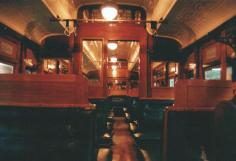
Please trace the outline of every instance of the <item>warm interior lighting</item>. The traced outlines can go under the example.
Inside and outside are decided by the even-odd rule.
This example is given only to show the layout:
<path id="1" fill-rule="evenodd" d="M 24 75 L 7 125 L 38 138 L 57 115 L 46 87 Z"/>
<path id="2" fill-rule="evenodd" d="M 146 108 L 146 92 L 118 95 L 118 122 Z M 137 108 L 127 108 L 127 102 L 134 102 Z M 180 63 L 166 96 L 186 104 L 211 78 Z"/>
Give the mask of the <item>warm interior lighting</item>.
<path id="1" fill-rule="evenodd" d="M 116 63 L 117 62 L 117 58 L 115 57 L 111 57 L 110 60 L 112 63 Z"/>
<path id="2" fill-rule="evenodd" d="M 28 66 L 33 66 L 33 60 L 31 59 L 24 59 L 25 64 Z"/>
<path id="3" fill-rule="evenodd" d="M 101 7 L 101 9 L 102 15 L 104 19 L 109 21 L 115 19 L 118 13 L 118 9 L 116 8 L 118 8 L 115 4 L 109 3 L 105 4 Z"/>
<path id="4" fill-rule="evenodd" d="M 190 63 L 189 66 L 190 69 L 195 69 L 196 65 L 195 63 Z"/>
<path id="5" fill-rule="evenodd" d="M 13 74 L 14 70 L 14 67 L 11 65 L 10 65 L 3 63 L 0 62 L 0 74 Z"/>
<path id="6" fill-rule="evenodd" d="M 116 50 L 118 46 L 119 45 L 115 42 L 108 42 L 107 47 L 111 50 Z"/>
<path id="7" fill-rule="evenodd" d="M 175 67 L 172 67 L 171 70 L 171 72 L 175 72 Z"/>
<path id="8" fill-rule="evenodd" d="M 112 70 L 116 70 L 117 68 L 117 66 L 115 65 L 113 65 L 111 66 Z"/>
<path id="9" fill-rule="evenodd" d="M 179 70 L 177 66 L 175 73 L 176 74 L 178 74 L 178 70 Z"/>
<path id="10" fill-rule="evenodd" d="M 56 68 L 55 65 L 52 64 L 48 64 L 48 69 L 55 69 Z"/>
<path id="11" fill-rule="evenodd" d="M 214 68 L 211 70 L 216 71 L 220 71 L 222 69 L 220 68 Z"/>
<path id="12" fill-rule="evenodd" d="M 117 76 L 117 70 L 112 70 L 112 76 L 115 77 Z"/>
<path id="13" fill-rule="evenodd" d="M 108 133 L 106 133 L 102 136 L 105 138 L 110 138 L 112 136 Z"/>

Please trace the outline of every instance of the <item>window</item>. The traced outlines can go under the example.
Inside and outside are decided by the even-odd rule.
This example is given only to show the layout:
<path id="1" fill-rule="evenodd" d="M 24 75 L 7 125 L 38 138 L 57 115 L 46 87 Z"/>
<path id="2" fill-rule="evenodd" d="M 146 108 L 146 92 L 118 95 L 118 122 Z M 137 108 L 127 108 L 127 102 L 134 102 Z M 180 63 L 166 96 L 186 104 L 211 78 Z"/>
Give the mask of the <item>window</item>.
<path id="1" fill-rule="evenodd" d="M 205 70 L 205 79 L 208 80 L 220 80 L 221 78 L 221 68 L 219 67 L 213 67 Z"/>
<path id="2" fill-rule="evenodd" d="M 177 79 L 178 75 L 178 68 L 179 64 L 176 62 L 166 62 L 158 61 L 156 62 L 152 62 L 151 71 L 152 69 L 152 87 L 174 87 L 174 85 Z"/>
<path id="3" fill-rule="evenodd" d="M 170 78 L 172 79 L 169 79 L 169 87 L 174 87 L 175 82 L 174 78 Z"/>
<path id="4" fill-rule="evenodd" d="M 44 59 L 44 73 L 47 74 L 56 74 L 56 69 L 57 65 L 55 64 L 57 64 L 56 59 Z"/>
<path id="5" fill-rule="evenodd" d="M 69 74 L 70 67 L 71 63 L 69 59 L 63 59 L 57 58 L 55 59 L 44 59 L 43 63 L 44 65 L 44 73 L 47 74 Z"/>
<path id="6" fill-rule="evenodd" d="M 152 86 L 155 87 L 161 87 L 166 86 L 166 82 L 165 77 L 166 79 L 165 75 L 166 71 L 166 62 L 152 62 Z"/>
<path id="7" fill-rule="evenodd" d="M 196 76 L 196 61 L 194 55 L 194 53 L 192 53 L 188 58 L 186 64 L 185 62 L 184 71 L 184 78 L 187 79 L 194 79 Z"/>
<path id="8" fill-rule="evenodd" d="M 14 70 L 14 69 L 13 65 L 11 65 L 3 63 L 0 62 L 0 74 L 13 74 Z"/>
<path id="9" fill-rule="evenodd" d="M 226 80 L 232 80 L 232 66 L 228 66 L 226 70 Z"/>
<path id="10" fill-rule="evenodd" d="M 103 45 L 103 44 L 102 40 L 83 40 L 82 44 L 83 44 L 82 64 L 81 69 L 82 69 L 82 73 L 90 80 L 96 81 L 100 80 L 100 74 L 102 66 L 102 55 L 103 49 L 102 51 Z"/>

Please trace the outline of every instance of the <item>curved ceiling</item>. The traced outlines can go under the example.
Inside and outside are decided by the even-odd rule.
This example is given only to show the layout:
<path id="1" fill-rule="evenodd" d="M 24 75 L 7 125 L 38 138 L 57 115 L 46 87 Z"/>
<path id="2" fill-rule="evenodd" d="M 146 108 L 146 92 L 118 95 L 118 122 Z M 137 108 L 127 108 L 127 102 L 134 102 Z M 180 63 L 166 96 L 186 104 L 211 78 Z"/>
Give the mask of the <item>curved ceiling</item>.
<path id="1" fill-rule="evenodd" d="M 116 0 L 115 2 L 119 4 L 129 4 L 143 7 L 147 13 L 147 19 L 158 20 L 162 18 L 166 19 L 168 23 L 158 25 L 158 35 L 172 38 L 177 40 L 185 47 L 202 37 L 227 20 L 236 15 L 236 5 L 235 0 Z M 14 30 L 40 44 L 41 44 L 46 37 L 52 35 L 63 34 L 63 24 L 49 22 L 49 19 L 53 16 L 59 16 L 62 18 L 76 18 L 78 8 L 82 5 L 103 3 L 106 0 L 28 0 L 0 0 L 0 7 L 1 12 L 0 17 L 0 22 L 8 26 Z"/>
<path id="2" fill-rule="evenodd" d="M 179 0 L 174 6 L 166 18 L 167 24 L 162 24 L 159 29 L 158 34 L 165 36 L 173 37 L 181 41 L 182 47 L 184 47 L 192 43 L 205 35 L 209 32 L 213 30 L 217 27 L 236 15 L 236 5 L 235 0 Z"/>
<path id="3" fill-rule="evenodd" d="M 12 29 L 39 44 L 41 43 L 41 39 L 46 35 L 52 34 L 55 33 L 62 33 L 64 28 L 60 25 L 55 23 L 51 23 L 48 18 L 52 17 L 52 15 L 48 9 L 41 1 L 37 0 L 1 0 L 0 3 L 0 8 L 1 12 L 0 17 L 0 22 L 6 25 Z"/>

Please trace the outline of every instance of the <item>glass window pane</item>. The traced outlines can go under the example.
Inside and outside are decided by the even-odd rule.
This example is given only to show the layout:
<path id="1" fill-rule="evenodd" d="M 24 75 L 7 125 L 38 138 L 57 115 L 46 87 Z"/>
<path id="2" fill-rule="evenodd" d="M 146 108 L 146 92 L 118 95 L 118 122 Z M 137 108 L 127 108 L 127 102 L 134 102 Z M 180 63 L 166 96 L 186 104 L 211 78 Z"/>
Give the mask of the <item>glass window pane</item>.
<path id="1" fill-rule="evenodd" d="M 14 69 L 13 65 L 11 65 L 3 63 L 0 62 L 0 74 L 13 74 Z"/>
<path id="2" fill-rule="evenodd" d="M 220 80 L 221 78 L 221 68 L 219 67 L 213 67 L 213 68 L 205 70 L 205 79 L 208 80 Z"/>
<path id="3" fill-rule="evenodd" d="M 102 41 L 100 40 L 83 40 L 83 51 L 82 60 L 82 64 L 81 69 L 82 67 L 82 72 L 88 79 L 93 80 L 100 80 L 100 75 L 102 64 Z"/>
<path id="4" fill-rule="evenodd" d="M 227 66 L 226 76 L 226 80 L 232 80 L 232 67 L 230 65 L 228 68 Z"/>

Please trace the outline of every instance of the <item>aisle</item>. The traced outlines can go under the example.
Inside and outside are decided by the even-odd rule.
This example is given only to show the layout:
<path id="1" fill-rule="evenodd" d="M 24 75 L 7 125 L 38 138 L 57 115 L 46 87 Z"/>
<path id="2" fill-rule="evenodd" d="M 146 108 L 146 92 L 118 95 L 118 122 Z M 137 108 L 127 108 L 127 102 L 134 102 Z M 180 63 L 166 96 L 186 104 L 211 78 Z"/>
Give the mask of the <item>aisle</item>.
<path id="1" fill-rule="evenodd" d="M 125 122 L 125 118 L 123 117 L 114 117 L 113 134 L 112 140 L 113 144 L 112 149 L 112 161 L 138 161 L 136 152 L 137 150 L 135 146 L 135 142 L 130 133 L 129 129 L 129 125 Z"/>

